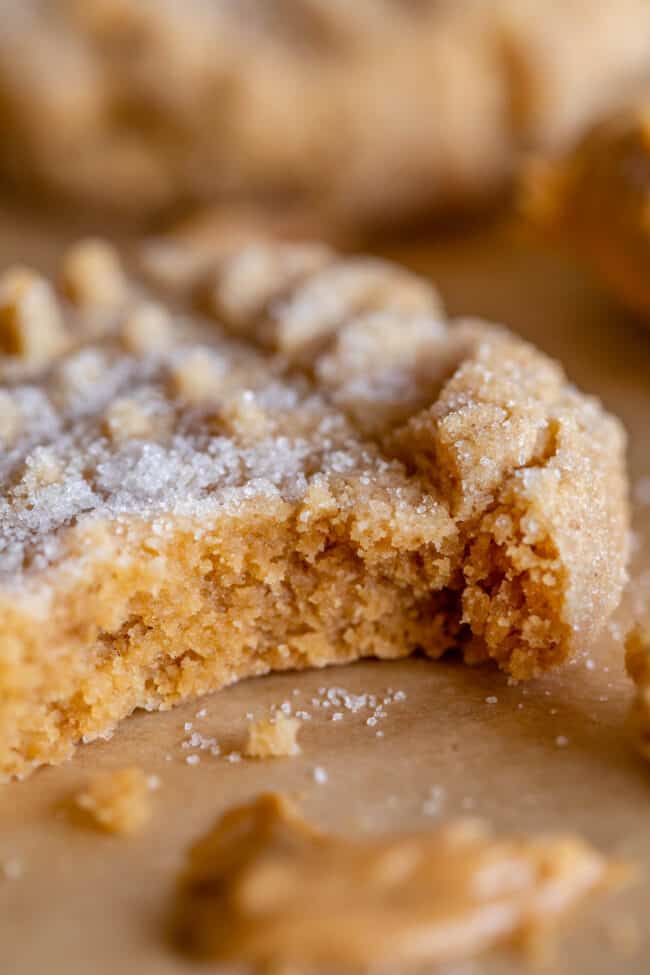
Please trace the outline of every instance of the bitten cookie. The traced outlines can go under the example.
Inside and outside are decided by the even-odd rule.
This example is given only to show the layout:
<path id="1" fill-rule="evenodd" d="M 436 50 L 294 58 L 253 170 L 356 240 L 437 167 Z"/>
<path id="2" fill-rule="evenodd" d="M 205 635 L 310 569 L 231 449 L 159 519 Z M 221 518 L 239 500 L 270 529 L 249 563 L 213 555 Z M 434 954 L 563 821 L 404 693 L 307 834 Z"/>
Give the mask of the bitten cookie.
<path id="1" fill-rule="evenodd" d="M 58 285 L 23 267 L 5 271 L 0 286 L 0 771 L 8 777 L 69 756 L 77 742 L 106 734 L 135 708 L 157 709 L 265 671 L 407 655 L 418 648 L 434 658 L 455 647 L 471 662 L 492 660 L 516 678 L 527 678 L 560 663 L 590 642 L 618 602 L 625 574 L 627 519 L 623 431 L 596 401 L 575 390 L 558 365 L 504 329 L 475 320 L 447 321 L 432 284 L 388 262 L 362 257 L 343 259 L 323 245 L 253 244 L 215 261 L 192 263 L 181 251 L 143 252 L 141 274 L 128 274 L 110 245 L 87 240 L 64 255 Z"/>

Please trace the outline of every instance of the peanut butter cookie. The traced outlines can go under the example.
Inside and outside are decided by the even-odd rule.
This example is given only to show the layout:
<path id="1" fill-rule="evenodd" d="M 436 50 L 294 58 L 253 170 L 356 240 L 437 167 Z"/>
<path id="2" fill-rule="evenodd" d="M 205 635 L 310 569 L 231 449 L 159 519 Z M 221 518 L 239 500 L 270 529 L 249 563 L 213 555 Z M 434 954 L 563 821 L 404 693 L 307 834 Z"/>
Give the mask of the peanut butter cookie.
<path id="1" fill-rule="evenodd" d="M 330 220 L 351 224 L 381 222 L 421 214 L 422 210 L 489 196 L 511 176 L 521 150 L 550 148 L 563 144 L 646 73 L 650 54 L 650 9 L 644 0 L 547 0 L 542 10 L 537 0 L 421 0 L 417 3 L 325 0 L 218 2 L 214 0 L 24 0 L 3 6 L 0 36 L 0 101 L 3 123 L 2 169 L 19 182 L 62 196 L 141 215 L 186 202 L 274 196 L 326 210 Z"/>
<path id="2" fill-rule="evenodd" d="M 0 436 L 0 772 L 23 776 L 37 765 L 68 758 L 76 743 L 104 735 L 136 708 L 158 709 L 257 673 L 423 651 L 434 658 L 455 647 L 471 662 L 492 660 L 515 678 L 528 678 L 563 661 L 589 643 L 617 604 L 625 576 L 627 519 L 623 432 L 618 422 L 569 384 L 559 366 L 504 329 L 475 320 L 447 321 L 431 284 L 392 264 L 368 257 L 342 259 L 323 245 L 253 244 L 197 269 L 177 252 L 182 271 L 148 247 L 139 274 L 128 274 L 109 245 L 90 240 L 64 256 L 58 287 L 33 271 L 9 269 L 0 282 Z"/>

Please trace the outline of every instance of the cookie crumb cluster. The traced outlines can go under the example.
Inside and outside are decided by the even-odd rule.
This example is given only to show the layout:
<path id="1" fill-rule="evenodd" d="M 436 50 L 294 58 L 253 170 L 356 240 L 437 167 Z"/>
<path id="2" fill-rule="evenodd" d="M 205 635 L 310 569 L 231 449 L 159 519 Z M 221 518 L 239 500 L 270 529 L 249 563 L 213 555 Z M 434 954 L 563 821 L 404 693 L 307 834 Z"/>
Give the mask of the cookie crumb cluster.
<path id="1" fill-rule="evenodd" d="M 289 757 L 302 753 L 297 738 L 301 725 L 300 720 L 287 716 L 281 711 L 276 711 L 270 718 L 260 718 L 249 723 L 245 753 L 247 757 L 258 758 L 281 757 Z"/>
<path id="2" fill-rule="evenodd" d="M 129 835 L 137 832 L 145 826 L 151 817 L 152 811 L 150 792 L 157 790 L 160 786 L 160 781 L 157 776 L 149 776 L 139 767 L 128 767 L 114 772 L 102 773 L 93 778 L 87 786 L 75 796 L 75 802 L 78 808 L 90 817 L 97 827 L 109 833 Z"/>

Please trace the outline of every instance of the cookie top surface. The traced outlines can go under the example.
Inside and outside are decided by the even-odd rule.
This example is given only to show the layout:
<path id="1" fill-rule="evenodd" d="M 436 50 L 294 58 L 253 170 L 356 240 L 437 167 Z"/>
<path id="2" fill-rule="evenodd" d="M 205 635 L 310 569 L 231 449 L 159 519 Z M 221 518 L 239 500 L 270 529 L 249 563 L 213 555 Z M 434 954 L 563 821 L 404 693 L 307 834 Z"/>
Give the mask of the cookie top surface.
<path id="1" fill-rule="evenodd" d="M 337 354 L 348 373 L 343 387 L 356 393 L 354 401 L 406 413 L 424 391 L 410 389 L 408 368 L 417 349 L 435 354 L 448 343 L 434 289 L 398 269 L 374 260 L 338 261 L 325 247 L 251 247 L 226 262 L 196 295 L 207 311 L 195 312 L 191 302 L 127 276 L 110 246 L 90 240 L 64 257 L 59 289 L 29 269 L 9 268 L 0 281 L 1 477 L 0 523 L 3 575 L 45 566 L 57 556 L 56 530 L 85 516 L 150 518 L 166 513 L 198 517 L 222 503 L 233 507 L 250 498 L 297 499 L 306 492 L 311 471 L 327 477 L 366 470 L 381 474 L 389 490 L 391 462 L 364 433 L 364 422 L 347 416 L 328 393 L 341 385 L 330 345 L 337 325 L 356 308 L 361 316 L 345 336 L 346 348 Z M 324 354 L 313 359 L 323 379 L 306 363 L 306 352 L 325 338 Z M 401 350 L 390 325 L 408 330 L 408 354 Z M 250 333 L 250 314 L 266 333 L 260 347 Z M 373 368 L 383 387 L 374 391 L 368 381 Z M 375 339 L 385 327 L 385 354 Z M 228 329 L 212 317 L 217 304 Z M 391 306 L 404 309 L 400 318 L 391 317 Z M 373 414 L 366 425 L 377 425 Z"/>

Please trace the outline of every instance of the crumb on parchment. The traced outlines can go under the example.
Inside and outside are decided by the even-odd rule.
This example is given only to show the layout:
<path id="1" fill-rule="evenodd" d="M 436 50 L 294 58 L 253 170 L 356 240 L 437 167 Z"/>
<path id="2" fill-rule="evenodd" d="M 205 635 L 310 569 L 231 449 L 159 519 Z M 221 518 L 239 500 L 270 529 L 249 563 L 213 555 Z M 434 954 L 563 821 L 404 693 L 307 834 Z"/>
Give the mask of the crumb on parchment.
<path id="1" fill-rule="evenodd" d="M 288 757 L 300 754 L 301 750 L 297 740 L 298 732 L 301 726 L 300 720 L 286 716 L 282 711 L 278 710 L 269 718 L 262 718 L 251 721 L 248 727 L 248 737 L 245 750 L 246 757 L 262 758 L 275 757 Z"/>
<path id="2" fill-rule="evenodd" d="M 132 834 L 140 830 L 151 818 L 152 812 L 150 793 L 159 787 L 160 781 L 157 776 L 148 775 L 139 767 L 127 767 L 116 771 L 97 774 L 75 797 L 75 804 L 93 820 L 95 825 L 106 832 L 118 834 Z"/>

